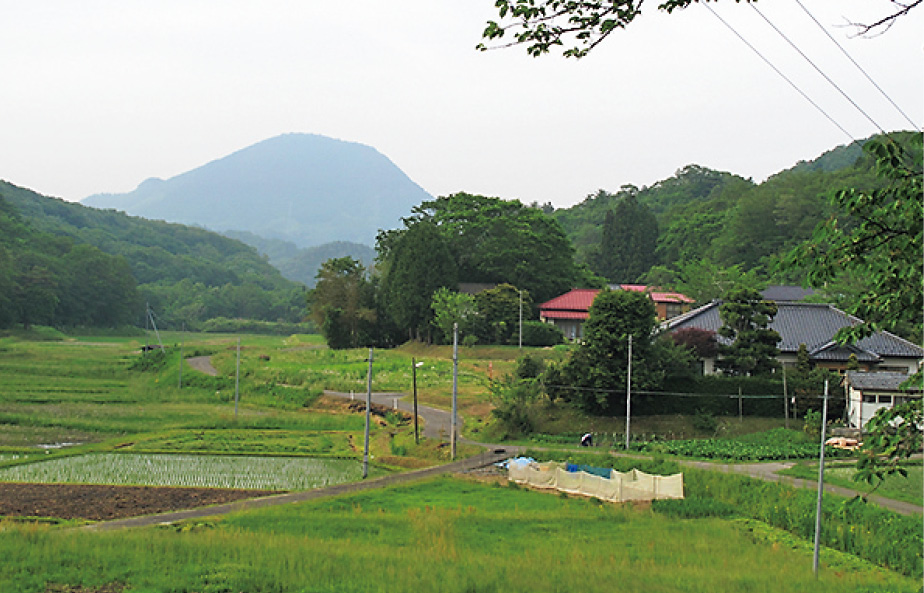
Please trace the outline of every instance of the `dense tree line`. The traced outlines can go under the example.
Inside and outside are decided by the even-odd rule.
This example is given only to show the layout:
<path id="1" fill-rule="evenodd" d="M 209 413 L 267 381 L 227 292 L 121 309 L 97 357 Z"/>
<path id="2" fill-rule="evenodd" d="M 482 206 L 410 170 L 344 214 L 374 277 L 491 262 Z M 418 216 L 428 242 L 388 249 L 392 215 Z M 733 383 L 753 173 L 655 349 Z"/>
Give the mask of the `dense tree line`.
<path id="1" fill-rule="evenodd" d="M 451 338 L 452 319 L 459 322 L 468 338 L 483 343 L 510 343 L 519 338 L 519 310 L 521 299 L 525 302 L 524 320 L 535 320 L 534 303 L 540 303 L 591 280 L 589 275 L 575 264 L 573 247 L 560 226 L 539 208 L 496 198 L 460 193 L 421 203 L 404 222 L 404 228 L 381 231 L 377 239 L 377 264 L 374 275 L 353 275 L 350 280 L 357 284 L 375 284 L 374 295 L 366 306 L 376 311 L 377 330 L 366 335 L 366 340 L 386 344 L 415 339 L 431 341 L 446 341 Z M 336 310 L 340 306 L 327 295 L 336 278 L 319 274 L 317 287 L 311 294 L 312 315 L 329 319 L 323 312 Z M 458 295 L 460 284 L 482 284 L 486 288 L 470 298 Z M 527 337 L 541 341 L 555 340 L 548 332 L 531 325 Z M 337 266 L 353 269 L 361 267 L 358 261 L 347 258 Z M 350 314 L 346 317 L 342 323 L 352 323 Z M 463 309 L 471 313 L 462 316 Z"/>
<path id="2" fill-rule="evenodd" d="M 131 323 L 141 298 L 128 265 L 124 258 L 109 255 L 92 246 L 76 243 L 73 239 L 36 231 L 0 194 L 0 327 L 5 328 L 18 324 L 28 328 L 33 324 L 75 326 L 114 327 Z"/>
<path id="3" fill-rule="evenodd" d="M 0 324 L 52 324 L 58 326 L 112 327 L 144 323 L 146 302 L 157 314 L 161 326 L 194 329 L 210 318 L 244 318 L 271 321 L 296 322 L 304 317 L 304 288 L 285 279 L 250 247 L 207 230 L 131 217 L 113 210 L 98 210 L 44 196 L 0 181 L 3 224 L 0 248 Z"/>

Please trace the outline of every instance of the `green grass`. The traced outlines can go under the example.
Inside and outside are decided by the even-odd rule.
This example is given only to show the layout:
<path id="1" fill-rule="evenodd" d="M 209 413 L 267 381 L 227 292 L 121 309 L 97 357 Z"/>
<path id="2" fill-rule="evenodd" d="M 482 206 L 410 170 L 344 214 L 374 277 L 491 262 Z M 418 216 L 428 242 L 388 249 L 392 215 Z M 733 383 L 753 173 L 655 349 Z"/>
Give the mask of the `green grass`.
<path id="1" fill-rule="evenodd" d="M 267 490 L 305 490 L 360 480 L 362 475 L 361 463 L 354 459 L 323 459 L 308 457 L 266 457 L 191 455 L 165 455 L 114 453 L 99 453 L 57 458 L 0 469 L 0 482 L 161 486 L 258 489 Z M 371 475 L 382 475 L 383 470 L 375 470 Z"/>
<path id="2" fill-rule="evenodd" d="M 920 463 L 908 465 L 908 477 L 897 475 L 889 476 L 872 494 L 917 505 L 924 508 L 924 469 Z M 872 486 L 864 482 L 857 482 L 852 479 L 856 471 L 855 464 L 836 463 L 826 463 L 825 470 L 825 482 L 831 484 L 864 492 L 872 491 Z M 781 474 L 811 480 L 817 480 L 818 474 L 818 464 L 800 463 L 787 470 L 780 472 Z"/>
<path id="3" fill-rule="evenodd" d="M 722 591 L 799 592 L 829 592 L 918 591 L 919 582 L 824 549 L 818 580 L 811 573 L 811 551 L 805 543 L 788 541 L 780 532 L 759 525 L 711 518 L 680 520 L 649 511 L 453 479 L 438 479 L 397 488 L 236 514 L 220 520 L 202 520 L 173 527 L 139 529 L 114 533 L 90 533 L 39 526 L 0 525 L 0 589 L 14 593 L 42 593 L 50 583 L 89 587 L 118 582 L 145 593 L 182 591 L 315 592 L 421 591 L 462 592 L 611 591 L 615 590 L 690 593 Z"/>

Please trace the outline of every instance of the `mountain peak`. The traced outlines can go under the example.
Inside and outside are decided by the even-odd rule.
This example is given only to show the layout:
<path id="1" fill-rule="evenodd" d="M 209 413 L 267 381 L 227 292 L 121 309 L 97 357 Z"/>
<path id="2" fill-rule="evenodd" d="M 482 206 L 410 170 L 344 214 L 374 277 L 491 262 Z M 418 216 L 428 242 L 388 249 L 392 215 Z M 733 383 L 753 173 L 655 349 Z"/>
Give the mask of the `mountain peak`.
<path id="1" fill-rule="evenodd" d="M 149 178 L 128 194 L 97 194 L 82 200 L 85 205 L 102 208 L 115 208 L 137 216 L 203 226 L 218 231 L 248 231 L 261 236 L 286 240 L 303 247 L 338 241 L 349 241 L 371 245 L 379 228 L 395 228 L 414 206 L 432 197 L 410 179 L 386 157 L 370 146 L 314 134 L 290 133 L 269 138 L 167 180 Z"/>

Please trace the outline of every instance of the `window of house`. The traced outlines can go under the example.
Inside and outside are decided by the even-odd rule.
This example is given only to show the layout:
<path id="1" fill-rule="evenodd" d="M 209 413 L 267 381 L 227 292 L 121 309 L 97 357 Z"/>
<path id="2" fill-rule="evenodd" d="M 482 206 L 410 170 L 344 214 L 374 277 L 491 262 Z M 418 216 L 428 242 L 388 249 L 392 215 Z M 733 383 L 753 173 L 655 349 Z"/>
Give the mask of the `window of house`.
<path id="1" fill-rule="evenodd" d="M 877 399 L 876 395 L 863 394 L 863 403 L 876 403 Z"/>
<path id="2" fill-rule="evenodd" d="M 878 403 L 883 404 L 892 404 L 892 399 L 893 399 L 891 395 L 879 395 L 878 398 Z"/>

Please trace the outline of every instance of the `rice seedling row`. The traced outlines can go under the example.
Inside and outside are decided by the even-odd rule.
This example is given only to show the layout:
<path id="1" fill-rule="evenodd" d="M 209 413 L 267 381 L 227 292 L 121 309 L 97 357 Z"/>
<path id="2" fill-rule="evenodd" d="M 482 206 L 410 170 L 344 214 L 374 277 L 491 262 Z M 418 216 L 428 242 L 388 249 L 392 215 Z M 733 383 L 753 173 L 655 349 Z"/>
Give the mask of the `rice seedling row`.
<path id="1" fill-rule="evenodd" d="M 0 481 L 7 482 L 128 485 L 253 489 L 270 490 L 305 490 L 359 480 L 361 476 L 361 464 L 355 460 L 296 457 L 273 457 L 102 453 L 55 459 L 0 469 Z"/>

